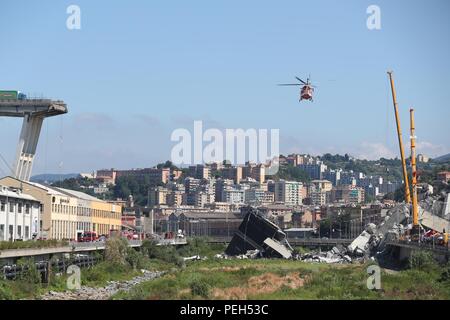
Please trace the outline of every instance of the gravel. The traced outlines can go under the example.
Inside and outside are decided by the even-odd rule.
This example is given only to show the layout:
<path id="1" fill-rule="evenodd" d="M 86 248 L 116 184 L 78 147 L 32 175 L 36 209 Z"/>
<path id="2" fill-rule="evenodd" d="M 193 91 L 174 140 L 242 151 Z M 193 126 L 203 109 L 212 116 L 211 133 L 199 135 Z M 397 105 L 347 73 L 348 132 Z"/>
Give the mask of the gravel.
<path id="1" fill-rule="evenodd" d="M 43 300 L 107 300 L 113 295 L 120 291 L 128 292 L 135 286 L 143 282 L 152 280 L 161 276 L 165 272 L 154 272 L 146 270 L 141 270 L 143 274 L 125 282 L 113 281 L 109 281 L 107 285 L 103 287 L 91 287 L 83 286 L 79 289 L 71 291 L 67 290 L 62 292 L 50 291 L 40 297 Z"/>

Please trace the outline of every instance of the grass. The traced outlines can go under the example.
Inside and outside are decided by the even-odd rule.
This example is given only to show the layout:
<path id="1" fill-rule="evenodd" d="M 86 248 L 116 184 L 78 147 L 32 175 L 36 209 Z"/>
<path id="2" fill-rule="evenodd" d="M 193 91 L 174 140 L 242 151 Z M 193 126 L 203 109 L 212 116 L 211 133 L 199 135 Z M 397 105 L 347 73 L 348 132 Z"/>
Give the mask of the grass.
<path id="1" fill-rule="evenodd" d="M 175 299 L 225 299 L 218 296 L 213 296 L 212 292 L 246 291 L 245 295 L 239 297 L 249 299 L 275 300 L 306 299 L 356 300 L 377 299 L 450 299 L 450 266 L 445 276 L 445 268 L 437 267 L 428 270 L 410 269 L 394 273 L 382 271 L 381 276 L 381 290 L 368 290 L 367 285 L 367 264 L 331 265 L 274 259 L 270 260 L 227 260 L 212 259 L 204 261 L 192 261 L 183 270 L 176 272 L 170 272 L 161 278 L 140 284 L 127 293 L 119 292 L 112 299 L 160 299 L 164 300 Z M 266 291 L 250 287 L 256 278 L 264 279 L 267 275 L 282 282 L 275 289 Z M 291 289 L 287 276 L 302 278 L 303 285 Z M 269 285 L 263 281 L 262 286 Z"/>

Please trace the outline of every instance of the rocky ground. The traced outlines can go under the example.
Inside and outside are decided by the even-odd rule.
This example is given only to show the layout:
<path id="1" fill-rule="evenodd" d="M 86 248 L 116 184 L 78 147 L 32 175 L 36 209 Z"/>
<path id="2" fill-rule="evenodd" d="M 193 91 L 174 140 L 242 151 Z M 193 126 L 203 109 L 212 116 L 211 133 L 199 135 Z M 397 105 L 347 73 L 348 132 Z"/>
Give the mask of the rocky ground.
<path id="1" fill-rule="evenodd" d="M 112 281 L 108 282 L 108 285 L 104 287 L 91 287 L 83 286 L 79 289 L 71 291 L 67 290 L 62 292 L 50 291 L 42 296 L 41 297 L 42 300 L 107 300 L 113 295 L 120 291 L 124 291 L 127 292 L 136 285 L 141 283 L 147 281 L 160 277 L 164 272 L 155 272 L 144 270 L 142 270 L 142 275 L 134 278 L 128 281 L 122 282 Z"/>

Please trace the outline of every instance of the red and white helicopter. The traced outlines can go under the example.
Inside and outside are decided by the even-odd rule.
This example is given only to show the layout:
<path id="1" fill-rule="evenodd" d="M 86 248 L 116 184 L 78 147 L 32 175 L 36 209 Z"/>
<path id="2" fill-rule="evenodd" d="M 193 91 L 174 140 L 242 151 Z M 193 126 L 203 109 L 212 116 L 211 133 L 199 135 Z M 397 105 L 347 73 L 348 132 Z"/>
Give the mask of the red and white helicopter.
<path id="1" fill-rule="evenodd" d="M 299 102 L 303 100 L 306 100 L 313 101 L 313 95 L 315 86 L 311 85 L 310 78 L 308 77 L 306 82 L 299 78 L 300 77 L 294 77 L 301 83 L 289 84 L 279 84 L 279 86 L 302 86 L 302 87 L 300 91 L 300 95 Z"/>

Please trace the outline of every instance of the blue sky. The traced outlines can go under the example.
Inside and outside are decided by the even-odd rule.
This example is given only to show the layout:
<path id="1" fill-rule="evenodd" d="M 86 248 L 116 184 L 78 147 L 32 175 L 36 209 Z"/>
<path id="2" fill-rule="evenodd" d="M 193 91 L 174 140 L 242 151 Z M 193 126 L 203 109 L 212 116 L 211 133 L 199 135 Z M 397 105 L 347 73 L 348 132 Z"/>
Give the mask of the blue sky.
<path id="1" fill-rule="evenodd" d="M 450 2 L 445 0 L 423 1 L 235 1 L 41 1 L 16 1 L 2 1 L 0 8 L 0 35 L 2 42 L 0 53 L 0 89 L 20 89 L 28 93 L 63 99 L 68 103 L 69 115 L 47 119 L 42 130 L 34 172 L 84 172 L 106 167 L 126 168 L 151 166 L 170 157 L 170 133 L 177 128 L 192 129 L 194 120 L 204 120 L 205 127 L 230 128 L 280 129 L 281 151 L 320 154 L 325 152 L 346 153 L 369 159 L 398 154 L 393 111 L 386 70 L 394 69 L 405 144 L 409 142 L 409 106 L 415 107 L 419 151 L 434 156 L 450 152 L 449 106 L 450 96 Z M 0 122 L 0 153 L 12 163 L 21 123 L 18 119 L 2 118 Z M 298 93 L 296 87 L 277 87 L 276 83 L 291 82 L 296 75 L 304 78 L 310 74 L 318 87 L 315 101 L 298 103 Z M 68 30 L 66 9 L 71 3 L 81 7 L 81 30 Z M 367 6 L 377 4 L 381 10 L 381 30 L 367 30 Z M 1 174 L 8 169 L 0 162 Z"/>

